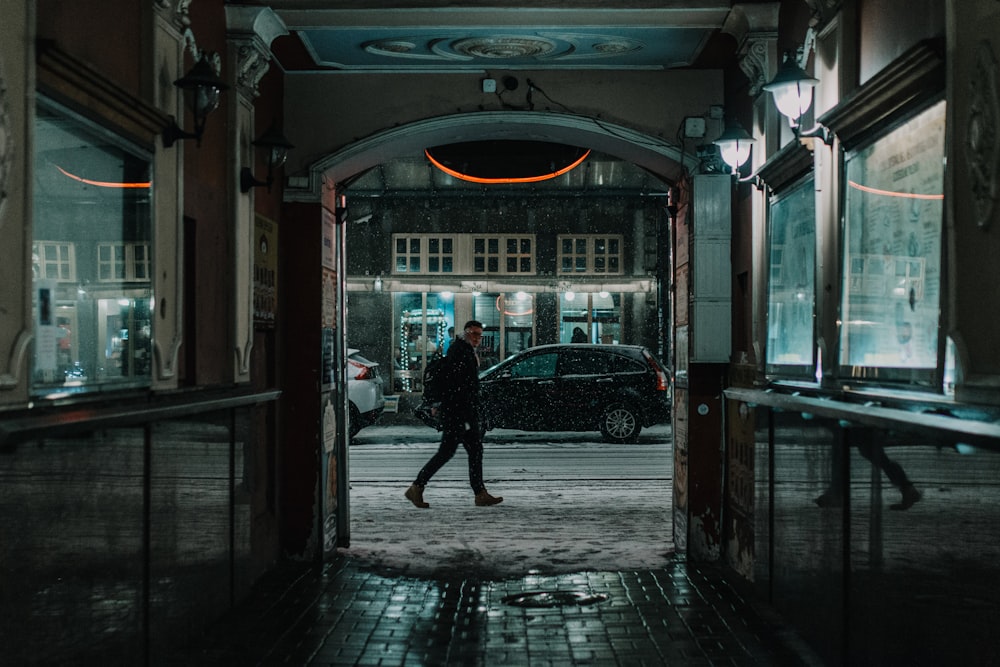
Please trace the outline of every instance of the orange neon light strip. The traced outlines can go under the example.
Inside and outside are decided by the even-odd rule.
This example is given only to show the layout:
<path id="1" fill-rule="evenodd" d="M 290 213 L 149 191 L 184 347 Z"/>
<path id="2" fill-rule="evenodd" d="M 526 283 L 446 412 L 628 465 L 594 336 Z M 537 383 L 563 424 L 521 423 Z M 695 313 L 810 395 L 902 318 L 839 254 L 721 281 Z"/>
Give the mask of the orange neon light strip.
<path id="1" fill-rule="evenodd" d="M 533 314 L 534 310 L 530 308 L 522 312 L 509 311 L 505 309 L 501 311 L 500 302 L 501 298 L 502 297 L 498 296 L 495 301 L 495 308 L 500 311 L 505 315 L 510 316 L 524 316 Z"/>
<path id="2" fill-rule="evenodd" d="M 862 185 L 852 181 L 848 181 L 850 186 L 865 192 L 887 196 L 916 199 L 929 200 L 943 200 L 944 194 L 922 194 L 898 192 L 878 189 Z"/>
<path id="3" fill-rule="evenodd" d="M 513 178 L 486 178 L 467 175 L 447 167 L 433 157 L 426 149 L 425 154 L 432 164 L 444 172 L 454 177 L 470 182 L 489 184 L 514 183 L 522 183 L 537 182 L 552 179 L 568 172 L 580 165 L 589 155 L 591 151 L 589 148 L 580 158 L 566 167 L 557 171 L 542 175 L 536 176 Z"/>
<path id="4" fill-rule="evenodd" d="M 97 181 L 80 177 L 69 172 L 58 165 L 54 165 L 62 174 L 72 179 L 82 183 L 98 187 L 113 188 L 147 188 L 151 187 L 151 182 L 134 182 L 130 183 Z"/>

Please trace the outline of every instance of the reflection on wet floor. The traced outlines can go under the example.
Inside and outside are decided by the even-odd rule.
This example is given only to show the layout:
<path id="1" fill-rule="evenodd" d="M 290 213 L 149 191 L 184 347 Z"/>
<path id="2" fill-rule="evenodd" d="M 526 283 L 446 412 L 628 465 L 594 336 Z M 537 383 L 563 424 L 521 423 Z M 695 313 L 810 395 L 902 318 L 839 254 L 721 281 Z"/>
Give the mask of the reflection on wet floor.
<path id="1" fill-rule="evenodd" d="M 466 579 L 458 571 L 453 578 L 435 580 L 382 576 L 339 558 L 321 570 L 287 564 L 258 587 L 254 599 L 216 627 L 197 645 L 169 656 L 171 664 L 207 665 L 284 664 L 309 665 L 644 665 L 750 664 L 771 665 L 819 664 L 802 645 L 764 610 L 749 603 L 714 570 L 690 566 L 678 560 L 661 569 L 625 572 L 590 572 L 551 576 L 532 575 L 505 581 Z M 540 591 L 563 604 L 522 606 L 509 604 L 511 599 L 537 596 Z"/>

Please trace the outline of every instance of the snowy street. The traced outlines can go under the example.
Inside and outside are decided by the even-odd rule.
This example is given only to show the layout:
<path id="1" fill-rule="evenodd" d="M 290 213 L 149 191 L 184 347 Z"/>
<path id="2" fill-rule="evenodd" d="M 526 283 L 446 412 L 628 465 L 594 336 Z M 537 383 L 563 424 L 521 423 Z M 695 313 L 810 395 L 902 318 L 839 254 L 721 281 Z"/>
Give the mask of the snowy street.
<path id="1" fill-rule="evenodd" d="M 504 496 L 504 502 L 496 507 L 476 508 L 467 481 L 466 455 L 462 449 L 429 484 L 424 495 L 431 509 L 416 509 L 402 495 L 423 463 L 436 451 L 439 434 L 424 426 L 374 426 L 361 430 L 350 448 L 351 546 L 343 552 L 381 570 L 417 576 L 477 575 L 497 579 L 536 573 L 551 574 L 591 570 L 614 570 L 652 568 L 664 565 L 673 549 L 671 526 L 672 492 L 672 459 L 669 424 L 646 429 L 635 445 L 610 445 L 601 441 L 598 433 L 531 433 L 519 431 L 492 431 L 486 436 L 484 471 L 489 492 Z"/>

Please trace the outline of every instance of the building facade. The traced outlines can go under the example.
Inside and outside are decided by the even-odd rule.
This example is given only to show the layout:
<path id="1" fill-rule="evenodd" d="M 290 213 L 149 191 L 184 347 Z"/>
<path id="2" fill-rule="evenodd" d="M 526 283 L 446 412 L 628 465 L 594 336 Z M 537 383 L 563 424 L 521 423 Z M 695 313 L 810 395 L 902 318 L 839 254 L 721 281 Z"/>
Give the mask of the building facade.
<path id="1" fill-rule="evenodd" d="M 348 342 L 391 370 L 389 392 L 419 392 L 424 363 L 444 350 L 456 327 L 471 319 L 482 321 L 485 331 L 479 352 L 484 368 L 535 344 L 570 342 L 576 329 L 591 343 L 639 343 L 659 352 L 663 303 L 657 275 L 667 264 L 661 241 L 669 226 L 669 186 L 635 170 L 631 191 L 599 192 L 582 196 L 567 178 L 545 186 L 536 185 L 491 192 L 488 197 L 457 184 L 442 192 L 396 185 L 397 196 L 371 195 L 360 182 L 348 189 L 347 261 L 347 331 L 381 332 Z M 620 162 L 597 158 L 578 167 L 594 180 L 604 168 L 624 169 Z"/>

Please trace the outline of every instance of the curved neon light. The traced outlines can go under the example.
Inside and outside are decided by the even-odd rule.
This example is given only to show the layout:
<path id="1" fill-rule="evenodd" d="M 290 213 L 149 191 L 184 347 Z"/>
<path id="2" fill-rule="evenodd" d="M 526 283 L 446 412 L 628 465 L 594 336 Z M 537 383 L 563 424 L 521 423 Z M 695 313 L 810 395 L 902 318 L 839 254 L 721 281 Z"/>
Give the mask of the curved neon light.
<path id="1" fill-rule="evenodd" d="M 497 296 L 495 303 L 495 308 L 504 315 L 509 316 L 519 316 L 530 315 L 534 312 L 533 308 L 529 308 L 523 311 L 509 311 L 505 309 L 501 310 L 500 304 L 501 296 Z"/>
<path id="2" fill-rule="evenodd" d="M 850 186 L 862 191 L 873 194 L 895 197 L 928 200 L 943 200 L 944 194 L 927 194 L 909 193 L 884 190 L 862 185 L 853 181 L 848 181 Z"/>
<path id="3" fill-rule="evenodd" d="M 429 151 L 425 149 L 425 154 L 429 161 L 442 171 L 458 179 L 470 182 L 485 184 L 501 184 L 538 182 L 558 177 L 570 171 L 580 165 L 589 155 L 592 150 L 589 149 L 578 159 L 562 169 L 542 175 L 534 176 L 510 178 L 489 178 L 473 176 L 459 172 L 446 166 L 432 156 Z"/>
<path id="4" fill-rule="evenodd" d="M 85 184 L 98 187 L 111 188 L 147 188 L 151 187 L 151 181 L 143 182 L 115 182 L 97 181 L 81 177 L 71 173 L 57 165 L 54 165 L 62 174 L 72 179 Z"/>

